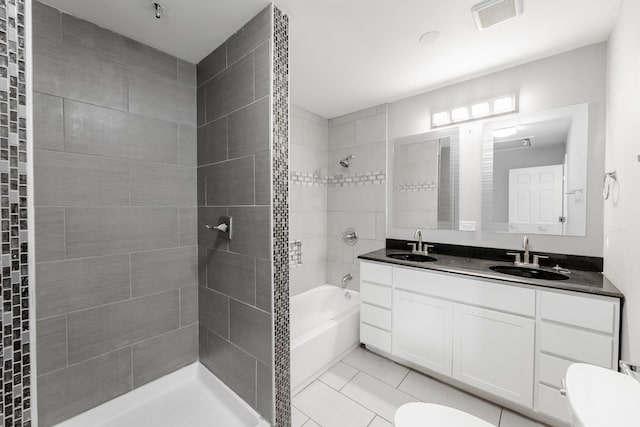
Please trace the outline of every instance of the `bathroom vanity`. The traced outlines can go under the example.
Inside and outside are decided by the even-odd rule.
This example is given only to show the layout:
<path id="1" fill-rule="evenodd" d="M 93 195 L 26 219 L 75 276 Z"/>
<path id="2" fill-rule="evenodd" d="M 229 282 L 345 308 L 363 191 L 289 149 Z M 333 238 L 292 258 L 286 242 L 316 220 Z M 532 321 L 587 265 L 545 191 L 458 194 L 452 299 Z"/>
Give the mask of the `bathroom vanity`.
<path id="1" fill-rule="evenodd" d="M 552 422 L 569 422 L 569 412 L 562 388 L 562 381 L 567 368 L 572 362 L 584 362 L 616 370 L 619 357 L 619 340 L 622 294 L 599 273 L 574 271 L 569 280 L 553 281 L 507 276 L 492 271 L 487 267 L 501 263 L 494 261 L 436 255 L 439 261 L 419 263 L 389 258 L 385 249 L 360 256 L 361 325 L 360 340 L 370 349 L 406 365 L 525 413 L 535 414 Z"/>

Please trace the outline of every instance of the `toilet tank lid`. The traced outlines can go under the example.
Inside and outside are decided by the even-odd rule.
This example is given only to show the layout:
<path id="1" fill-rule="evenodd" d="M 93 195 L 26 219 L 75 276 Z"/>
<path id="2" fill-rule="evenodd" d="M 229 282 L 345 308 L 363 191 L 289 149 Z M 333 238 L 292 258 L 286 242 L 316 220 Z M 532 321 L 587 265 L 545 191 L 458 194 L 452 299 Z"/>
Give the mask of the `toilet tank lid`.
<path id="1" fill-rule="evenodd" d="M 586 427 L 608 427 L 612 426 L 621 427 L 640 426 L 640 382 L 628 376 L 609 369 L 582 363 L 575 363 L 568 368 L 565 379 L 565 386 L 571 412 L 580 425 Z"/>

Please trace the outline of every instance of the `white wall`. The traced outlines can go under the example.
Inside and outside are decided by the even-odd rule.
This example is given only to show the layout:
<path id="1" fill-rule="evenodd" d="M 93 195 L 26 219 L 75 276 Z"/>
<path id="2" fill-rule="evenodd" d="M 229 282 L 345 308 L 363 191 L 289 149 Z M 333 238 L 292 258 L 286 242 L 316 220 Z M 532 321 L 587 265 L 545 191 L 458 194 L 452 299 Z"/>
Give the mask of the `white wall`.
<path id="1" fill-rule="evenodd" d="M 638 243 L 640 243 L 640 163 L 638 157 L 640 153 L 640 123 L 638 114 L 640 110 L 640 24 L 640 2 L 633 0 L 625 0 L 609 43 L 608 66 L 607 133 L 606 171 L 617 170 L 620 185 L 615 189 L 612 199 L 605 203 L 604 244 L 605 273 L 624 294 L 626 299 L 623 316 L 622 347 L 622 358 L 640 364 L 640 268 Z"/>
<path id="2" fill-rule="evenodd" d="M 589 133 L 587 215 L 587 237 L 546 236 L 531 236 L 533 250 L 595 256 L 602 256 L 603 232 L 603 213 L 601 193 L 601 181 L 604 168 L 605 110 L 606 88 L 606 43 L 600 43 L 533 62 L 395 102 L 388 105 L 388 130 L 389 142 L 395 138 L 430 131 L 430 113 L 505 94 L 516 93 L 519 99 L 519 112 L 524 113 L 533 113 L 581 103 L 589 103 Z M 518 235 L 481 232 L 481 122 L 471 122 L 461 126 L 460 157 L 460 220 L 476 220 L 478 232 L 467 232 L 444 230 L 429 230 L 426 237 L 428 241 L 489 247 L 520 248 L 521 239 Z M 387 237 L 411 238 L 410 234 Z"/>

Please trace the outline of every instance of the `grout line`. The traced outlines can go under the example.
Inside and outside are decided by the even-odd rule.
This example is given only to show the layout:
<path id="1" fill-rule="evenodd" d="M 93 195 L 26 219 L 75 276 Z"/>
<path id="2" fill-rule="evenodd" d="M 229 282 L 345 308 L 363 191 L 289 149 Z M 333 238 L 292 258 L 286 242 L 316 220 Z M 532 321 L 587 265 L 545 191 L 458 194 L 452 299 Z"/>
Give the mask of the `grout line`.
<path id="1" fill-rule="evenodd" d="M 254 257 L 253 261 L 254 267 L 254 305 L 257 309 L 257 302 L 258 304 L 257 297 L 257 285 L 258 287 L 257 281 L 258 283 L 257 276 L 257 269 L 258 271 L 257 261 L 258 259 Z"/>
<path id="2" fill-rule="evenodd" d="M 181 146 L 180 133 L 180 129 L 181 125 L 179 123 L 176 127 L 177 142 L 178 152 L 178 160 L 177 164 L 180 165 L 182 165 L 182 158 Z"/>
<path id="3" fill-rule="evenodd" d="M 66 208 L 62 207 L 63 221 L 63 241 L 64 259 L 62 260 L 57 260 L 60 261 L 64 261 L 68 259 L 67 250 L 67 237 L 66 216 Z"/>
<path id="4" fill-rule="evenodd" d="M 254 377 L 255 383 L 255 397 L 254 395 L 255 403 L 256 408 L 258 405 L 258 363 L 259 363 L 257 358 L 255 358 L 255 379 Z"/>
<path id="5" fill-rule="evenodd" d="M 131 389 L 134 389 L 134 362 L 133 349 L 133 345 L 131 345 L 130 348 L 130 352 L 131 370 Z"/>
<path id="6" fill-rule="evenodd" d="M 128 202 L 127 206 L 132 206 L 132 189 L 133 185 L 131 177 L 131 172 L 132 166 L 131 161 L 129 158 L 127 161 L 127 165 L 128 185 Z"/>
<path id="7" fill-rule="evenodd" d="M 405 375 L 400 382 L 395 388 L 399 390 L 405 392 L 399 388 L 408 376 L 411 373 L 412 369 L 408 369 L 407 373 Z"/>
<path id="8" fill-rule="evenodd" d="M 63 152 L 66 152 L 66 122 L 65 118 L 66 114 L 65 104 L 65 100 L 64 98 L 60 98 L 61 105 L 61 109 L 62 117 L 61 115 L 62 123 L 62 133 L 63 141 L 62 139 L 63 147 Z"/>
<path id="9" fill-rule="evenodd" d="M 227 339 L 230 343 L 231 341 L 230 329 L 231 323 L 231 297 L 227 295 L 223 294 L 227 299 L 227 307 L 228 311 L 227 318 Z"/>
<path id="10" fill-rule="evenodd" d="M 129 299 L 132 299 L 133 297 L 132 286 L 132 253 L 128 253 L 129 273 Z"/>
<path id="11" fill-rule="evenodd" d="M 149 165 L 172 167 L 187 169 L 195 168 L 192 166 L 182 165 L 175 162 L 155 161 L 144 159 L 133 158 L 125 157 L 111 156 L 99 154 L 86 153 L 74 151 L 57 150 L 46 148 L 34 148 L 33 152 L 42 152 L 62 154 L 67 155 L 70 157 L 75 156 L 79 156 L 103 160 L 119 161 L 123 162 L 127 161 L 141 163 Z"/>
<path id="12" fill-rule="evenodd" d="M 199 246 L 196 244 L 187 246 L 171 247 L 154 249 L 150 249 L 130 252 L 120 253 L 109 253 L 101 255 L 95 255 L 87 256 L 76 258 L 68 258 L 57 260 L 43 261 L 36 263 L 37 265 L 46 264 L 60 263 L 62 262 L 84 260 L 100 258 L 114 257 L 119 256 L 123 256 L 129 254 L 148 253 L 166 251 L 184 249 L 192 248 Z M 185 285 L 180 287 L 190 286 L 189 285 Z"/>
<path id="13" fill-rule="evenodd" d="M 500 413 L 500 415 L 498 423 L 498 427 L 500 427 L 502 421 L 502 417 L 504 409 L 505 408 L 501 406 Z"/>
<path id="14" fill-rule="evenodd" d="M 197 125 L 197 128 L 201 128 L 224 118 L 228 118 L 231 115 L 252 105 L 267 99 L 269 99 L 270 95 L 266 95 L 254 100 L 240 107 L 225 113 L 210 120 L 205 119 L 204 123 Z M 179 124 L 176 122 L 168 122 L 173 123 Z M 146 115 L 142 117 L 147 117 Z"/>
<path id="15" fill-rule="evenodd" d="M 182 323 L 182 298 L 183 300 L 182 292 L 182 288 L 178 288 L 178 328 L 180 328 L 183 326 Z"/>
<path id="16" fill-rule="evenodd" d="M 64 313 L 61 313 L 37 319 L 37 321 L 46 320 L 64 315 L 69 315 L 104 307 L 112 305 L 135 301 L 154 296 L 157 296 L 170 293 L 179 291 L 179 287 L 178 289 L 164 290 L 139 296 L 131 297 L 98 305 L 94 306 L 86 307 L 78 309 Z"/>
<path id="17" fill-rule="evenodd" d="M 68 321 L 68 317 L 65 313 L 65 323 L 66 343 L 66 361 L 65 368 L 69 366 L 69 334 Z"/>

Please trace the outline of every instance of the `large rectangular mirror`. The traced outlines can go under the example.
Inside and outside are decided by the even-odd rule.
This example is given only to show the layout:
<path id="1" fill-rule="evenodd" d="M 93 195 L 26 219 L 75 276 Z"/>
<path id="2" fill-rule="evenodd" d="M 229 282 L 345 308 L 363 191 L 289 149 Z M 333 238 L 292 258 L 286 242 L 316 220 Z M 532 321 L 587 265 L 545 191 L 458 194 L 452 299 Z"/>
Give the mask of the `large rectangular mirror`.
<path id="1" fill-rule="evenodd" d="M 584 104 L 556 110 L 487 122 L 483 129 L 483 229 L 496 232 L 580 236 L 584 236 L 586 231 L 586 200 L 588 125 L 588 106 Z"/>
<path id="2" fill-rule="evenodd" d="M 388 190 L 391 208 L 389 212 L 393 228 L 404 229 L 458 229 L 458 181 L 459 159 L 459 132 L 458 127 L 395 139 L 391 144 L 391 160 L 389 164 L 391 180 Z"/>

